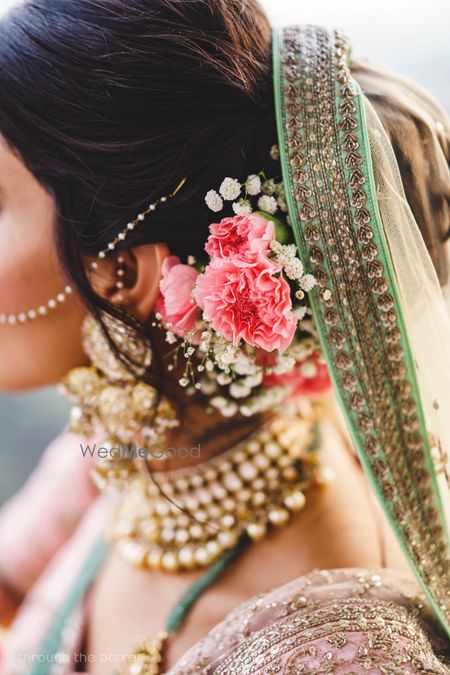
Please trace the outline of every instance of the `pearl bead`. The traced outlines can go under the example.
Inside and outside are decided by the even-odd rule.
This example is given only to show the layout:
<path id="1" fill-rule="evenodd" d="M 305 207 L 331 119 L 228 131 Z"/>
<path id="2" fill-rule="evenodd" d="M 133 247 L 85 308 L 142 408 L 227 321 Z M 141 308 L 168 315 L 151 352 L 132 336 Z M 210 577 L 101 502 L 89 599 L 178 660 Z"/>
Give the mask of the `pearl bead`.
<path id="1" fill-rule="evenodd" d="M 300 491 L 295 491 L 285 497 L 284 502 L 287 507 L 292 511 L 300 511 L 304 506 L 306 502 L 306 498 L 304 494 Z"/>
<path id="2" fill-rule="evenodd" d="M 282 508 L 277 508 L 272 510 L 268 512 L 268 517 L 271 523 L 276 526 L 280 526 L 285 524 L 289 518 L 289 513 L 286 509 Z"/>
<path id="3" fill-rule="evenodd" d="M 270 460 L 269 459 L 265 454 L 260 453 L 255 456 L 254 460 L 255 466 L 259 469 L 263 471 L 263 470 L 267 469 L 270 464 Z"/>
<path id="4" fill-rule="evenodd" d="M 261 447 L 260 443 L 257 441 L 253 440 L 248 443 L 247 448 L 248 452 L 252 454 L 258 453 L 260 451 Z"/>
<path id="5" fill-rule="evenodd" d="M 216 557 L 220 554 L 222 550 L 222 545 L 221 547 L 217 541 L 218 540 L 211 540 L 207 542 L 206 547 L 207 550 L 210 555 L 215 558 Z"/>
<path id="6" fill-rule="evenodd" d="M 194 554 L 195 560 L 198 564 L 203 565 L 201 566 L 206 565 L 210 563 L 213 557 L 206 547 L 202 546 L 196 549 Z"/>
<path id="7" fill-rule="evenodd" d="M 335 475 L 334 469 L 331 467 L 320 467 L 316 480 L 319 485 L 327 485 L 334 481 Z"/>
<path id="8" fill-rule="evenodd" d="M 162 555 L 161 562 L 161 566 L 163 570 L 168 571 L 176 571 L 179 567 L 179 562 L 178 557 L 176 553 L 172 551 L 167 551 Z"/>
<path id="9" fill-rule="evenodd" d="M 236 543 L 238 538 L 238 533 L 234 530 L 223 532 L 218 533 L 218 540 L 223 547 L 224 548 L 229 548 L 233 547 Z"/>
<path id="10" fill-rule="evenodd" d="M 203 536 L 203 531 L 202 527 L 198 524 L 194 524 L 196 525 L 192 525 L 189 529 L 189 531 L 191 535 L 194 539 L 199 539 Z"/>
<path id="11" fill-rule="evenodd" d="M 234 526 L 235 522 L 235 518 L 230 514 L 227 514 L 222 517 L 220 522 L 225 528 L 229 529 Z"/>
<path id="12" fill-rule="evenodd" d="M 242 488 L 242 482 L 236 472 L 231 472 L 226 474 L 225 475 L 223 481 L 225 488 L 234 492 Z"/>
<path id="13" fill-rule="evenodd" d="M 258 472 L 257 468 L 255 467 L 253 463 L 249 462 L 245 462 L 239 466 L 238 470 L 241 477 L 248 482 L 253 480 L 257 476 Z"/>
<path id="14" fill-rule="evenodd" d="M 275 459 L 279 457 L 282 451 L 282 450 L 279 444 L 273 441 L 270 441 L 265 444 L 264 448 L 265 454 L 269 457 L 273 459 Z"/>
<path id="15" fill-rule="evenodd" d="M 261 540 L 265 535 L 267 531 L 267 526 L 263 523 L 250 523 L 246 529 L 247 533 L 253 541 L 257 541 Z"/>
<path id="16" fill-rule="evenodd" d="M 189 539 L 189 533 L 184 529 L 180 529 L 175 531 L 175 540 L 179 543 L 186 543 Z"/>
<path id="17" fill-rule="evenodd" d="M 262 492 L 257 492 L 253 493 L 252 501 L 255 506 L 261 506 L 265 503 L 266 499 L 266 495 Z"/>
<path id="18" fill-rule="evenodd" d="M 190 545 L 186 545 L 180 549 L 178 556 L 179 556 L 179 561 L 182 566 L 186 568 L 191 568 L 195 565 L 194 548 Z"/>

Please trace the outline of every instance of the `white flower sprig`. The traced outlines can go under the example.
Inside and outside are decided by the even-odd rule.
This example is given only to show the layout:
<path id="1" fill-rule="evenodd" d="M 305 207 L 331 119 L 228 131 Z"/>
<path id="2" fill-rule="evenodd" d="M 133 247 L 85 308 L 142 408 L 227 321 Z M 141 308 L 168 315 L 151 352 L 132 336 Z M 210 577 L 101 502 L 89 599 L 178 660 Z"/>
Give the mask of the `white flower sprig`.
<path id="1" fill-rule="evenodd" d="M 311 274 L 305 274 L 303 265 L 301 261 L 297 256 L 297 249 L 295 244 L 284 245 L 274 239 L 270 245 L 271 250 L 274 255 L 274 259 L 282 266 L 288 278 L 298 283 L 299 288 L 295 294 L 298 300 L 303 299 L 305 294 L 309 292 L 315 287 L 317 282 L 315 277 Z"/>
<path id="2" fill-rule="evenodd" d="M 253 212 L 251 198 L 259 196 L 257 203 L 257 208 L 273 215 L 278 211 L 286 212 L 287 208 L 283 182 L 277 183 L 272 179 L 267 179 L 263 171 L 258 174 L 250 174 L 242 184 L 237 178 L 226 177 L 222 182 L 218 191 L 210 188 L 205 197 L 205 201 L 209 209 L 215 212 L 221 211 L 224 207 L 224 202 L 228 201 L 232 201 L 232 209 L 236 215 L 246 215 Z"/>

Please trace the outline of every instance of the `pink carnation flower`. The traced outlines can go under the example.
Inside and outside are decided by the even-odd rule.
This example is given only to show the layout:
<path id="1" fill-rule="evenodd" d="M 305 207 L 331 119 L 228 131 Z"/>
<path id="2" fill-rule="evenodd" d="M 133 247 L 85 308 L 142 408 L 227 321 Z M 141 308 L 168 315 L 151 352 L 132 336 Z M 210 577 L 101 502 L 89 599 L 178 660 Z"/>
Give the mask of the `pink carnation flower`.
<path id="1" fill-rule="evenodd" d="M 198 276 L 197 270 L 193 266 L 182 264 L 178 256 L 169 256 L 162 262 L 162 277 L 160 283 L 160 293 L 155 306 L 155 311 L 161 313 L 163 325 L 178 336 L 183 337 L 193 329 L 201 317 L 200 309 L 192 300 L 192 291 Z"/>
<path id="2" fill-rule="evenodd" d="M 238 255 L 244 256 L 251 251 L 267 251 L 271 242 L 274 238 L 275 227 L 273 222 L 267 220 L 258 214 L 248 214 L 239 216 L 223 218 L 219 223 L 212 223 L 209 227 L 210 235 L 204 248 L 211 258 L 228 258 Z"/>
<path id="3" fill-rule="evenodd" d="M 285 279 L 279 274 L 281 267 L 258 250 L 244 258 L 238 256 L 222 259 L 216 258 L 197 279 L 194 296 L 203 311 L 203 318 L 211 322 L 214 329 L 235 345 L 242 339 L 250 344 L 268 351 L 276 349 L 283 351 L 291 344 L 295 332 L 298 320 L 293 313 L 290 288 Z"/>

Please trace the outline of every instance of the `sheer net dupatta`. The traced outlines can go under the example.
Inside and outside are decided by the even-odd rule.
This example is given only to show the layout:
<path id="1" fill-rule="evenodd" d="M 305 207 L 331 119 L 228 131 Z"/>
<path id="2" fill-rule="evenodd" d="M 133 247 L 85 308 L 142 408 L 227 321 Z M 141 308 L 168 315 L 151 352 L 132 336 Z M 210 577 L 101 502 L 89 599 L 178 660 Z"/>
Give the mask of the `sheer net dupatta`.
<path id="1" fill-rule="evenodd" d="M 450 635 L 450 588 L 448 532 L 450 506 L 448 477 L 449 423 L 444 417 L 450 413 L 450 322 L 434 268 L 404 194 L 395 155 L 376 112 L 352 76 L 348 66 L 349 48 L 341 34 L 313 26 L 293 26 L 273 31 L 274 84 L 280 154 L 291 222 L 302 262 L 319 282 L 309 298 L 337 395 L 357 451 L 398 538 L 437 615 Z"/>

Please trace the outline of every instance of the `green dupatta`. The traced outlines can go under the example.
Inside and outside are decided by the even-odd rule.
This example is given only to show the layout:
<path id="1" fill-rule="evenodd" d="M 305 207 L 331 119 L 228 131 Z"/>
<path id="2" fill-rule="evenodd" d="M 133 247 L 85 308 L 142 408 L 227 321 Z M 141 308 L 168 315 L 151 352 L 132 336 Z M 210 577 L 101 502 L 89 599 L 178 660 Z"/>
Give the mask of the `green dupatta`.
<path id="1" fill-rule="evenodd" d="M 349 68 L 349 48 L 340 33 L 313 26 L 291 26 L 273 31 L 274 86 L 280 155 L 291 223 L 300 256 L 306 269 L 317 277 L 318 285 L 310 296 L 312 309 L 335 390 L 352 438 L 367 474 L 409 562 L 437 615 L 450 635 L 450 584 L 447 524 L 442 495 L 449 485 L 439 486 L 431 452 L 429 436 L 397 278 L 378 203 L 363 95 Z M 324 290 L 332 292 L 330 298 L 324 301 Z"/>

